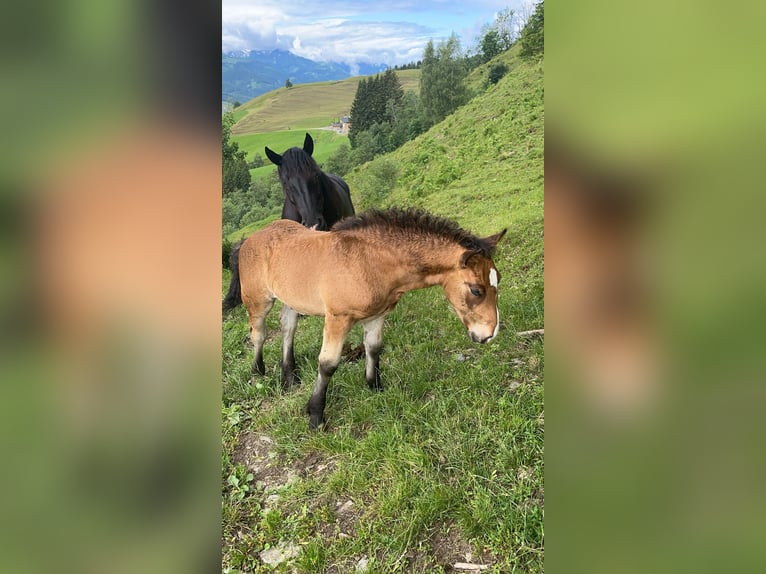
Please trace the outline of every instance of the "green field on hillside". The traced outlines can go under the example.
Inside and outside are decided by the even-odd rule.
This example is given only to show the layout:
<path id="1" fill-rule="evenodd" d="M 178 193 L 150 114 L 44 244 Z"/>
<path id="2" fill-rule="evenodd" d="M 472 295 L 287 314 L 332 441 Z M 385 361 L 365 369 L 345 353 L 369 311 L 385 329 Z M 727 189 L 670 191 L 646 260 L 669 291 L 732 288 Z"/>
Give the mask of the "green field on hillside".
<path id="1" fill-rule="evenodd" d="M 355 77 L 342 80 L 309 84 L 297 84 L 290 88 L 281 88 L 258 97 L 240 106 L 233 114 L 237 122 L 232 129 L 233 135 L 254 134 L 277 131 L 314 129 L 328 126 L 344 115 L 348 115 L 361 77 Z M 404 70 L 396 72 L 405 90 L 419 91 L 420 70 Z"/>
<path id="2" fill-rule="evenodd" d="M 223 489 L 223 567 L 233 571 L 330 573 L 355 572 L 363 562 L 368 573 L 451 573 L 456 562 L 487 564 L 486 573 L 542 572 L 544 552 L 544 407 L 544 348 L 542 340 L 516 335 L 520 331 L 543 327 L 543 65 L 506 54 L 513 71 L 485 92 L 477 75 L 477 97 L 416 140 L 351 172 L 347 177 L 358 212 L 364 206 L 419 206 L 452 219 L 481 236 L 509 228 L 493 259 L 501 275 L 499 290 L 500 332 L 486 346 L 472 343 L 438 287 L 407 293 L 386 320 L 381 365 L 384 392 L 372 393 L 364 382 L 364 360 L 342 362 L 331 381 L 326 411 L 329 423 L 323 432 L 309 432 L 305 407 L 315 379 L 322 338 L 322 317 L 300 319 L 296 336 L 296 358 L 303 383 L 285 393 L 279 381 L 280 336 L 278 303 L 267 320 L 269 332 L 264 352 L 267 375 L 250 378 L 253 352 L 248 340 L 247 314 L 241 306 L 223 319 L 222 477 Z M 294 552 L 294 557 L 274 570 L 260 561 L 261 553 L 273 548 Z M 379 174 L 385 163 L 398 174 L 390 190 Z M 352 347 L 361 344 L 361 330 L 357 326 L 348 337 Z M 285 145 L 301 145 L 304 132 L 291 131 L 296 137 Z M 223 289 L 228 288 L 229 272 L 223 271 Z"/>

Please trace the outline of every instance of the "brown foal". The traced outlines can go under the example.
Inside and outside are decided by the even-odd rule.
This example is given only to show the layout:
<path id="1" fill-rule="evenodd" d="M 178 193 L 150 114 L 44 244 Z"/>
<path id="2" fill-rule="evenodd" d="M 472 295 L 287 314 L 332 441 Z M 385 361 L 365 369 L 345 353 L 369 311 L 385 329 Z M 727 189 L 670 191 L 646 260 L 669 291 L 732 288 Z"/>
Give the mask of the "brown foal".
<path id="1" fill-rule="evenodd" d="M 450 221 L 419 210 L 390 210 L 369 212 L 341 220 L 328 232 L 313 231 L 293 221 L 279 220 L 247 238 L 239 251 L 239 278 L 242 301 L 249 312 L 250 337 L 255 349 L 253 371 L 263 374 L 265 370 L 262 351 L 265 338 L 265 319 L 276 298 L 283 302 L 281 321 L 283 334 L 282 379 L 288 386 L 296 382 L 293 340 L 298 314 L 324 316 L 324 328 L 317 381 L 307 408 L 312 430 L 322 424 L 328 384 L 339 363 L 345 338 L 354 324 L 363 323 L 366 360 L 366 380 L 371 389 L 381 389 L 379 359 L 382 343 L 382 329 L 385 316 L 392 311 L 403 294 L 411 290 L 440 285 L 473 342 L 486 343 L 496 336 L 499 326 L 499 313 L 497 305 L 499 274 L 490 256 L 506 230 L 485 238 L 478 238 Z"/>

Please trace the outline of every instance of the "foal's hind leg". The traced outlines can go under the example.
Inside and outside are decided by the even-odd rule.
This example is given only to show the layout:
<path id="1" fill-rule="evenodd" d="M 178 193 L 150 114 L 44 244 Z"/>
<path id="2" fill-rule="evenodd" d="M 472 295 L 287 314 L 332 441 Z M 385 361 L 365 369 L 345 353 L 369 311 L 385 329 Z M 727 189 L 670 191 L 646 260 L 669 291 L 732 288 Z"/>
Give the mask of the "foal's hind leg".
<path id="1" fill-rule="evenodd" d="M 340 315 L 326 314 L 325 319 L 322 348 L 319 357 L 319 364 L 318 375 L 315 387 L 307 406 L 307 412 L 310 417 L 308 426 L 312 429 L 317 429 L 323 422 L 323 415 L 326 399 L 326 392 L 331 378 L 340 362 L 343 343 L 354 322 L 350 317 Z"/>
<path id="2" fill-rule="evenodd" d="M 265 320 L 266 316 L 273 306 L 274 299 L 264 301 L 261 305 L 248 305 L 248 311 L 250 327 L 250 339 L 254 347 L 254 360 L 252 368 L 253 374 L 257 373 L 261 375 L 265 375 L 265 367 L 263 359 L 263 347 L 266 335 Z"/>
<path id="3" fill-rule="evenodd" d="M 382 329 L 384 322 L 384 317 L 380 317 L 369 320 L 363 324 L 364 332 L 364 343 L 366 359 L 365 376 L 367 384 L 373 390 L 382 390 L 379 360 L 382 347 Z"/>
<path id="4" fill-rule="evenodd" d="M 294 352 L 294 337 L 298 319 L 298 313 L 288 306 L 283 304 L 281 312 L 282 344 L 282 353 L 281 370 L 282 382 L 284 387 L 289 387 L 300 382 L 296 372 Z"/>

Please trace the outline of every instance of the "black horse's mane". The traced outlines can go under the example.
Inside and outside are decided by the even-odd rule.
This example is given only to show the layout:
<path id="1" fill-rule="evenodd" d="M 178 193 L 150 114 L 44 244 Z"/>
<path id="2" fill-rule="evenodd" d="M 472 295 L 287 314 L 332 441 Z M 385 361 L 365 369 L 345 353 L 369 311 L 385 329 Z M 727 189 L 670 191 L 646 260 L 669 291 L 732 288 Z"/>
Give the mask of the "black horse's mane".
<path id="1" fill-rule="evenodd" d="M 282 157 L 282 162 L 280 166 L 280 171 L 299 173 L 310 173 L 308 174 L 322 173 L 314 158 L 302 149 L 297 147 L 293 147 L 285 151 Z"/>
<path id="2" fill-rule="evenodd" d="M 331 231 L 346 231 L 362 229 L 378 229 L 386 231 L 396 231 L 409 235 L 429 235 L 455 242 L 468 250 L 478 252 L 487 257 L 491 257 L 494 248 L 486 241 L 459 227 L 454 221 L 431 214 L 424 210 L 413 208 L 392 208 L 384 210 L 374 209 L 340 220 L 332 227 Z"/>

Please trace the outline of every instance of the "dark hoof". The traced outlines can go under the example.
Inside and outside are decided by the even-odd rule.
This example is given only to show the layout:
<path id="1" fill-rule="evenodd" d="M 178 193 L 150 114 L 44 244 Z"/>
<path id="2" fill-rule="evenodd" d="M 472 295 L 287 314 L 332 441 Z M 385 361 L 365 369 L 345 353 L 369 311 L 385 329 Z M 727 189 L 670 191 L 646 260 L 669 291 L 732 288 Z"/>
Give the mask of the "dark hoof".
<path id="1" fill-rule="evenodd" d="M 369 379 L 366 378 L 367 386 L 373 391 L 379 392 L 383 390 L 383 387 L 379 370 L 376 369 L 375 375 L 373 378 Z"/>
<path id="2" fill-rule="evenodd" d="M 253 375 L 261 375 L 261 376 L 265 375 L 265 366 L 262 360 L 261 362 L 255 362 L 253 365 L 251 370 Z"/>
<path id="3" fill-rule="evenodd" d="M 284 389 L 288 389 L 301 383 L 301 380 L 296 371 L 288 371 L 283 369 L 282 372 L 281 379 L 282 385 Z"/>
<path id="4" fill-rule="evenodd" d="M 381 381 L 376 381 L 372 382 L 368 382 L 368 386 L 371 391 L 376 392 L 381 392 L 384 390 L 383 385 L 379 382 Z"/>
<path id="5" fill-rule="evenodd" d="M 309 429 L 313 431 L 317 431 L 323 426 L 324 422 L 322 416 L 318 415 L 310 415 L 309 420 Z"/>

